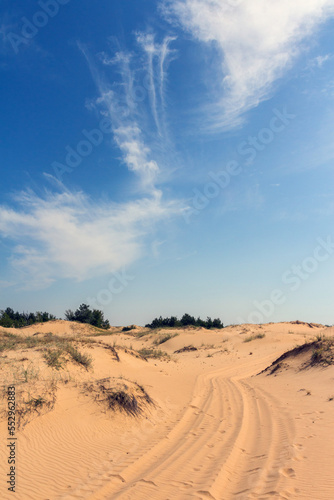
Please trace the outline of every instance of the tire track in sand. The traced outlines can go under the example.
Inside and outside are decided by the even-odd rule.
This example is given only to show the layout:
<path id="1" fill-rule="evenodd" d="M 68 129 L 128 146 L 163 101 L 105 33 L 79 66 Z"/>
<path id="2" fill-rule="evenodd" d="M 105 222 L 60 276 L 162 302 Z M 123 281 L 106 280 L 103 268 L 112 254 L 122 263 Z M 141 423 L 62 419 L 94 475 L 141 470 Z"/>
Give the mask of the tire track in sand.
<path id="1" fill-rule="evenodd" d="M 275 399 L 270 395 L 251 385 L 251 379 L 245 381 L 227 377 L 226 370 L 220 369 L 209 374 L 200 376 L 196 385 L 193 399 L 174 427 L 165 438 L 136 460 L 113 471 L 116 477 L 95 493 L 90 496 L 90 500 L 109 499 L 120 499 L 143 500 L 151 497 L 156 500 L 189 499 L 239 500 L 254 499 L 289 498 L 289 493 L 282 490 L 286 478 L 280 472 L 289 458 L 293 431 L 291 421 Z"/>

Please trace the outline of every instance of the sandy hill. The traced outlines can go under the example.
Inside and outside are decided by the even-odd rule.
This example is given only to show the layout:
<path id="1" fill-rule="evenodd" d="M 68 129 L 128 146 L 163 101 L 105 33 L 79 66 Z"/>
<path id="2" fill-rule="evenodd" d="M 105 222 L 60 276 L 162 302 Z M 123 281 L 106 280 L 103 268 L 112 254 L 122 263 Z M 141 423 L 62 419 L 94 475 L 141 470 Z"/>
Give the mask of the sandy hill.
<path id="1" fill-rule="evenodd" d="M 7 386 L 15 385 L 16 394 L 17 480 L 15 496 L 16 500 L 101 499 L 217 499 L 300 499 L 321 500 L 334 498 L 334 440 L 332 431 L 334 407 L 334 373 L 332 346 L 333 327 L 300 322 L 254 325 L 237 325 L 218 330 L 197 328 L 152 330 L 134 325 L 126 329 L 115 327 L 105 331 L 86 325 L 57 320 L 20 329 L 0 328 L 1 420 L 0 424 L 1 442 L 7 443 Z M 0 469 L 3 479 L 9 471 L 7 447 L 4 443 L 0 449 Z M 0 498 L 15 498 L 2 480 L 0 484 Z"/>

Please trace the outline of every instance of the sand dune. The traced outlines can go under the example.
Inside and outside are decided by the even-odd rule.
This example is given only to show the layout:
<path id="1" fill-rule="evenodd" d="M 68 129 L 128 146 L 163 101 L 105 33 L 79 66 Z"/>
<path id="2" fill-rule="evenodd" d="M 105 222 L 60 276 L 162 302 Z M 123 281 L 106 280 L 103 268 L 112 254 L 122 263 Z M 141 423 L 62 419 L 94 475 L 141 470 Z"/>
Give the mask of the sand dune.
<path id="1" fill-rule="evenodd" d="M 127 332 L 115 327 L 106 335 L 89 327 L 61 321 L 19 329 L 2 329 L 2 337 L 7 332 L 42 340 L 34 346 L 23 343 L 2 352 L 1 375 L 2 384 L 16 383 L 21 428 L 17 431 L 18 450 L 16 498 L 20 500 L 99 499 L 234 499 L 332 499 L 334 495 L 334 439 L 331 431 L 334 410 L 333 367 L 328 363 L 306 363 L 316 348 L 288 355 L 276 370 L 272 363 L 287 351 L 314 339 L 317 334 L 333 335 L 332 328 L 299 322 L 261 325 L 237 325 L 214 331 L 195 328 L 150 332 L 140 327 Z M 63 348 L 62 367 L 57 370 L 47 365 L 45 350 L 59 349 Z M 68 337 L 76 349 L 93 361 L 87 369 L 73 358 L 66 344 Z M 8 467 L 6 449 L 3 445 L 0 451 L 1 474 L 4 478 Z M 2 403 L 1 442 L 6 442 L 5 399 Z M 5 500 L 13 497 L 2 481 L 0 494 Z M 165 334 L 170 334 L 169 340 L 159 344 Z M 46 336 L 51 331 L 56 337 Z"/>

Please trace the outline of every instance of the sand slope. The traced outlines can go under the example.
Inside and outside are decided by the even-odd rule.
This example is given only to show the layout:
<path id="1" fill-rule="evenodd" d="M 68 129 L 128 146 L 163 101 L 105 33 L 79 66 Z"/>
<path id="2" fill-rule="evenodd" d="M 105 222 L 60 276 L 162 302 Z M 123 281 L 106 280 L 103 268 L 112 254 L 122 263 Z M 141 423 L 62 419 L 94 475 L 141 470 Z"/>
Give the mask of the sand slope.
<path id="1" fill-rule="evenodd" d="M 296 358 L 282 369 L 270 375 L 261 372 L 283 353 L 320 333 L 331 335 L 333 330 L 320 325 L 282 323 L 263 325 L 240 325 L 215 331 L 199 329 L 170 330 L 178 335 L 159 345 L 153 342 L 167 331 L 135 337 L 146 332 L 140 328 L 126 334 L 115 328 L 110 336 L 94 337 L 96 344 L 81 344 L 80 349 L 93 357 L 92 369 L 87 370 L 68 361 L 64 372 L 50 370 L 38 351 L 8 351 L 1 367 L 2 382 L 10 381 L 10 370 L 25 355 L 28 359 L 23 364 L 38 363 L 40 379 L 20 383 L 22 387 L 31 383 L 31 393 L 41 391 L 40 384 L 54 378 L 54 403 L 49 408 L 31 414 L 17 434 L 19 447 L 17 499 L 49 500 L 60 499 L 192 499 L 294 499 L 331 500 L 334 496 L 334 439 L 331 430 L 334 414 L 334 367 L 314 366 L 300 370 L 301 360 Z M 106 379 L 112 384 L 120 384 L 132 391 L 143 386 L 155 404 L 144 404 L 141 413 L 135 417 L 120 411 L 111 411 L 84 388 Z M 92 334 L 87 328 L 60 321 L 50 323 L 47 329 L 65 337 L 75 330 L 80 339 Z M 164 350 L 171 358 L 142 359 L 135 351 L 144 347 Z M 6 474 L 6 451 L 3 445 L 0 451 L 1 475 Z M 36 334 L 36 326 L 23 329 L 24 336 Z M 2 498 L 12 498 L 2 484 L 0 493 Z M 2 444 L 6 438 L 6 426 L 3 420 L 1 427 Z M 115 346 L 119 359 L 115 358 L 107 346 Z M 197 348 L 174 354 L 186 346 Z M 245 339 L 261 334 L 262 338 Z"/>

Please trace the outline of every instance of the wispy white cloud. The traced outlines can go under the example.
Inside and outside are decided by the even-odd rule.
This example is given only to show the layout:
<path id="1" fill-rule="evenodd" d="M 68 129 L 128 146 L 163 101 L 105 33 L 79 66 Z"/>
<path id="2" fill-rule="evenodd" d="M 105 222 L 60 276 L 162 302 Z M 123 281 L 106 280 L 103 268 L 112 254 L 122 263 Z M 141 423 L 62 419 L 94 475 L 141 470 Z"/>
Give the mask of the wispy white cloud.
<path id="1" fill-rule="evenodd" d="M 153 63 L 154 56 L 156 55 L 156 49 L 154 41 L 154 35 L 150 34 L 141 34 L 143 33 L 137 35 L 137 40 L 141 45 L 147 56 L 147 68 L 150 86 L 150 96 L 151 106 L 152 112 L 157 129 L 160 135 L 161 131 L 160 121 L 158 117 L 157 104 L 156 88 L 155 83 Z"/>
<path id="2" fill-rule="evenodd" d="M 155 224 L 173 215 L 179 214 L 182 209 L 177 202 L 163 202 L 159 193 L 152 197 L 122 204 L 94 202 L 82 192 L 73 193 L 66 191 L 59 193 L 46 192 L 41 197 L 31 191 L 25 191 L 15 197 L 19 205 L 16 209 L 0 206 L 0 235 L 16 243 L 11 259 L 11 264 L 20 276 L 20 281 L 27 288 L 43 288 L 61 277 L 80 281 L 105 273 L 111 273 L 131 264 L 143 254 L 145 239 L 152 231 Z"/>
<path id="3" fill-rule="evenodd" d="M 143 117 L 145 113 L 145 106 L 140 107 L 141 99 L 136 98 L 135 86 L 140 89 L 140 85 L 136 86 L 134 74 L 136 70 L 131 69 L 130 62 L 136 56 L 122 52 L 118 52 L 111 58 L 105 53 L 99 55 L 104 65 L 116 66 L 121 76 L 121 84 L 110 84 L 84 46 L 78 45 L 86 59 L 100 95 L 95 99 L 95 105 L 99 107 L 100 112 L 105 113 L 110 117 L 112 124 L 114 139 L 123 155 L 123 161 L 130 171 L 135 172 L 141 181 L 140 189 L 155 192 L 155 184 L 158 180 L 160 168 L 149 143 L 155 144 L 154 136 Z M 151 53 L 148 64 L 149 90 L 152 112 L 159 135 L 161 131 L 158 113 L 157 97 L 155 89 L 155 72 L 153 68 L 153 57 L 156 51 L 152 38 L 145 38 L 145 53 Z M 143 86 L 141 91 L 146 92 Z"/>
<path id="4" fill-rule="evenodd" d="M 308 68 L 314 68 L 314 67 L 318 68 L 322 68 L 324 64 L 332 58 L 333 57 L 329 54 L 325 54 L 327 55 L 320 55 L 311 60 L 308 64 Z"/>
<path id="5" fill-rule="evenodd" d="M 163 12 L 170 20 L 178 23 L 192 34 L 195 39 L 217 48 L 218 72 L 217 77 L 220 81 L 220 95 L 216 97 L 215 105 L 210 108 L 211 125 L 216 128 L 231 128 L 241 123 L 243 114 L 269 97 L 274 84 L 287 70 L 305 46 L 305 40 L 313 34 L 320 24 L 334 14 L 334 4 L 333 0 L 252 0 L 166 0 L 163 4 Z"/>
<path id="6" fill-rule="evenodd" d="M 142 143 L 140 130 L 137 125 L 121 126 L 114 130 L 115 140 L 123 154 L 124 160 L 130 170 L 141 175 L 144 181 L 144 186 L 153 186 L 157 175 L 159 171 L 159 168 L 157 162 L 149 159 L 150 149 Z"/>
<path id="7" fill-rule="evenodd" d="M 166 77 L 166 70 L 168 65 L 174 56 L 175 52 L 170 47 L 170 45 L 176 38 L 172 36 L 166 36 L 161 43 L 156 42 L 154 34 L 148 33 L 137 33 L 137 41 L 146 55 L 147 61 L 147 72 L 149 83 L 149 94 L 152 113 L 159 134 L 162 135 L 162 125 L 161 121 L 164 121 L 165 95 L 165 91 L 164 89 Z M 159 94 L 159 101 L 158 98 L 158 92 Z"/>
<path id="8" fill-rule="evenodd" d="M 177 38 L 172 36 L 168 36 L 164 38 L 164 39 L 160 47 L 159 54 L 160 79 L 160 86 L 159 84 L 160 92 L 160 97 L 163 111 L 165 107 L 165 86 L 166 74 L 168 65 L 175 56 L 175 52 L 169 47 L 172 42 Z"/>
<path id="9" fill-rule="evenodd" d="M 141 110 L 137 109 L 140 103 L 134 98 L 135 73 L 131 68 L 131 61 L 134 55 L 119 51 L 110 59 L 106 53 L 100 54 L 98 59 L 92 58 L 85 46 L 78 44 L 85 57 L 99 93 L 89 107 L 111 119 L 113 140 L 120 152 L 120 161 L 140 180 L 136 194 L 137 199 L 118 203 L 111 202 L 107 199 L 91 200 L 84 192 L 71 192 L 49 174 L 45 174 L 55 191 L 45 191 L 41 196 L 29 190 L 17 194 L 15 208 L 0 206 L 0 235 L 10 241 L 13 246 L 11 264 L 18 275 L 18 280 L 27 288 L 44 288 L 60 278 L 66 279 L 83 280 L 102 274 L 114 272 L 128 266 L 144 254 L 148 238 L 153 237 L 156 224 L 172 216 L 182 215 L 183 207 L 179 201 L 165 201 L 161 190 L 157 188 L 161 167 L 152 146 L 146 139 L 153 136 L 143 120 L 140 124 Z M 97 64 L 102 62 L 103 67 L 112 65 L 117 68 L 121 76 L 121 83 L 108 80 Z M 164 76 L 168 42 L 162 45 L 160 77 Z M 153 72 L 153 55 L 152 51 L 152 67 L 148 69 Z"/>

